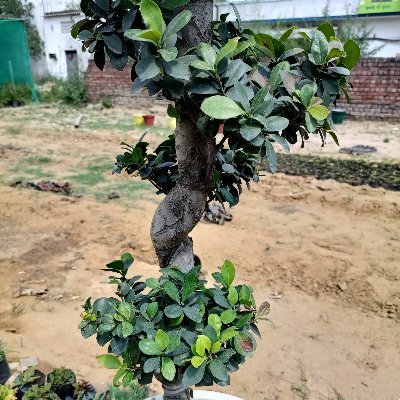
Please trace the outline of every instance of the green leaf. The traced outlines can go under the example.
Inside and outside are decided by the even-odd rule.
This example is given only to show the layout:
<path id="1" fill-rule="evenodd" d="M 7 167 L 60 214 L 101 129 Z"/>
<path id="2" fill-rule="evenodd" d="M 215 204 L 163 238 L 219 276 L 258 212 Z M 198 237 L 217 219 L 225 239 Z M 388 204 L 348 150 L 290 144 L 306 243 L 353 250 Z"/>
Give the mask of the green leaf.
<path id="1" fill-rule="evenodd" d="M 194 60 L 191 64 L 191 66 L 197 69 L 202 70 L 208 71 L 213 70 L 213 67 L 212 67 L 208 64 L 205 62 L 198 59 L 196 60 Z"/>
<path id="2" fill-rule="evenodd" d="M 350 71 L 346 68 L 342 67 L 328 67 L 328 71 L 329 73 L 333 73 L 341 75 L 346 76 L 350 75 Z"/>
<path id="3" fill-rule="evenodd" d="M 157 313 L 159 307 L 157 302 L 153 302 L 149 304 L 147 308 L 146 313 L 150 320 L 152 320 L 155 316 Z"/>
<path id="4" fill-rule="evenodd" d="M 152 358 L 148 358 L 143 365 L 143 370 L 145 373 L 149 373 L 160 368 L 160 357 L 150 357 Z"/>
<path id="5" fill-rule="evenodd" d="M 152 356 L 153 355 L 158 355 L 162 352 L 161 351 L 159 347 L 154 340 L 148 339 L 141 339 L 139 343 L 139 347 L 142 353 Z"/>
<path id="6" fill-rule="evenodd" d="M 280 42 L 283 42 L 287 40 L 291 35 L 296 28 L 297 30 L 297 26 L 292 26 L 283 33 L 279 39 Z"/>
<path id="7" fill-rule="evenodd" d="M 283 62 L 278 63 L 271 71 L 269 80 L 272 92 L 273 91 L 275 91 L 280 84 L 281 84 L 283 79 L 282 80 L 281 72 L 284 71 L 290 71 L 290 66 L 289 62 L 285 61 L 281 61 Z"/>
<path id="8" fill-rule="evenodd" d="M 231 339 L 237 335 L 239 333 L 235 330 L 226 330 L 222 332 L 220 336 L 220 340 L 221 342 L 225 342 Z"/>
<path id="9" fill-rule="evenodd" d="M 125 338 L 132 334 L 134 328 L 132 324 L 126 321 L 123 321 L 121 324 L 121 328 L 122 336 Z"/>
<path id="10" fill-rule="evenodd" d="M 178 52 L 177 48 L 173 47 L 172 48 L 166 49 L 159 49 L 158 51 L 163 59 L 168 62 L 171 61 L 173 61 L 178 56 Z"/>
<path id="11" fill-rule="evenodd" d="M 275 140 L 273 141 L 281 145 L 284 150 L 288 153 L 290 152 L 290 149 L 289 144 L 286 139 L 281 136 L 277 134 L 271 134 L 267 136 L 269 137 L 268 138 Z"/>
<path id="12" fill-rule="evenodd" d="M 264 144 L 265 146 L 266 155 L 270 169 L 271 173 L 275 173 L 276 171 L 277 164 L 276 155 L 275 151 L 272 145 L 269 140 L 266 140 Z"/>
<path id="13" fill-rule="evenodd" d="M 232 287 L 231 286 L 228 290 L 228 294 L 227 298 L 229 302 L 232 306 L 236 304 L 238 300 L 238 293 L 236 289 Z"/>
<path id="14" fill-rule="evenodd" d="M 207 358 L 204 356 L 193 356 L 191 359 L 191 363 L 193 367 L 197 368 L 200 367 Z"/>
<path id="15" fill-rule="evenodd" d="M 210 314 L 208 318 L 208 325 L 210 325 L 214 329 L 217 334 L 220 332 L 222 325 L 220 318 L 217 314 Z"/>
<path id="16" fill-rule="evenodd" d="M 240 134 L 245 140 L 250 141 L 252 140 L 259 135 L 261 131 L 261 127 L 257 126 L 252 126 L 245 124 L 240 127 Z"/>
<path id="17" fill-rule="evenodd" d="M 216 66 L 223 58 L 231 56 L 235 51 L 238 45 L 239 37 L 231 39 L 218 51 L 216 58 L 215 63 Z"/>
<path id="18" fill-rule="evenodd" d="M 173 300 L 178 303 L 180 302 L 179 291 L 174 283 L 167 281 L 164 285 L 164 290 L 169 297 Z"/>
<path id="19" fill-rule="evenodd" d="M 242 284 L 240 289 L 239 296 L 239 300 L 241 304 L 245 304 L 245 303 L 250 301 L 251 295 L 251 290 L 249 286 L 244 284 Z"/>
<path id="20" fill-rule="evenodd" d="M 234 279 L 235 275 L 235 268 L 232 262 L 228 260 L 225 260 L 221 268 L 221 272 L 225 283 L 228 288 L 232 283 Z"/>
<path id="21" fill-rule="evenodd" d="M 300 91 L 300 98 L 302 102 L 302 103 L 306 108 L 309 106 L 312 99 L 317 91 L 317 86 L 314 82 L 313 84 L 307 84 L 302 87 Z"/>
<path id="22" fill-rule="evenodd" d="M 140 80 L 143 82 L 149 79 L 153 79 L 156 76 L 161 72 L 160 63 L 155 57 L 151 56 L 147 56 L 140 59 L 140 61 L 136 64 L 135 69 L 136 72 Z"/>
<path id="23" fill-rule="evenodd" d="M 222 170 L 227 173 L 230 174 L 234 174 L 236 170 L 235 171 L 235 167 L 231 164 L 225 163 L 222 166 Z"/>
<path id="24" fill-rule="evenodd" d="M 184 10 L 174 17 L 167 26 L 163 34 L 162 38 L 162 42 L 164 42 L 169 39 L 168 38 L 177 33 L 185 27 L 190 20 L 192 16 L 191 12 L 187 10 Z"/>
<path id="25" fill-rule="evenodd" d="M 135 310 L 133 305 L 129 303 L 125 302 L 120 302 L 117 309 L 119 315 L 121 315 L 126 321 L 130 321 L 133 319 Z"/>
<path id="26" fill-rule="evenodd" d="M 173 352 L 180 344 L 181 343 L 180 338 L 179 336 L 175 336 L 169 335 L 169 343 L 165 351 L 166 354 Z"/>
<path id="27" fill-rule="evenodd" d="M 185 276 L 184 283 L 182 289 L 182 302 L 185 302 L 192 293 L 196 290 L 198 282 L 197 271 L 193 270 L 192 270 Z"/>
<path id="28" fill-rule="evenodd" d="M 198 355 L 203 356 L 205 355 L 205 350 L 211 351 L 210 350 L 212 345 L 210 340 L 207 336 L 203 335 L 199 335 L 196 341 L 195 346 L 196 351 Z"/>
<path id="29" fill-rule="evenodd" d="M 183 311 L 182 307 L 176 304 L 175 304 L 167 306 L 164 310 L 164 314 L 169 318 L 178 318 L 183 312 Z"/>
<path id="30" fill-rule="evenodd" d="M 119 369 L 122 365 L 122 364 L 117 356 L 109 354 L 103 354 L 105 355 L 100 355 L 96 357 L 96 358 L 101 365 L 106 368 L 111 369 Z"/>
<path id="31" fill-rule="evenodd" d="M 332 138 L 337 145 L 340 146 L 339 143 L 337 136 L 335 132 L 331 130 L 327 130 L 327 132 Z"/>
<path id="32" fill-rule="evenodd" d="M 263 122 L 264 128 L 269 132 L 283 131 L 288 125 L 290 121 L 286 118 L 277 116 L 269 116 L 271 117 L 263 118 Z"/>
<path id="33" fill-rule="evenodd" d="M 314 105 L 310 107 L 306 110 L 317 120 L 323 120 L 327 118 L 329 114 L 329 111 L 325 106 L 321 105 Z"/>
<path id="34" fill-rule="evenodd" d="M 126 368 L 124 365 L 122 365 L 117 372 L 113 378 L 113 386 L 117 387 L 121 384 L 119 382 L 122 377 L 126 372 L 127 369 Z"/>
<path id="35" fill-rule="evenodd" d="M 104 42 L 108 48 L 117 54 L 121 54 L 122 52 L 122 42 L 118 35 L 112 34 L 104 34 L 103 37 Z"/>
<path id="36" fill-rule="evenodd" d="M 153 278 L 147 278 L 145 282 L 147 286 L 153 289 L 158 289 L 160 286 L 159 281 L 157 279 Z"/>
<path id="37" fill-rule="evenodd" d="M 198 50 L 200 55 L 203 59 L 210 67 L 214 67 L 217 55 L 216 52 L 212 46 L 206 43 L 201 42 L 198 46 Z"/>
<path id="38" fill-rule="evenodd" d="M 143 20 L 145 24 L 149 29 L 159 31 L 161 34 L 164 30 L 164 23 L 161 11 L 159 7 L 156 3 L 151 0 L 141 0 L 140 6 L 140 10 Z"/>
<path id="39" fill-rule="evenodd" d="M 86 19 L 82 19 L 74 24 L 71 29 L 71 34 L 72 38 L 77 39 L 79 32 L 80 28 L 87 23 Z M 91 31 L 90 34 L 92 35 Z"/>
<path id="40" fill-rule="evenodd" d="M 284 52 L 279 58 L 280 61 L 299 54 L 304 53 L 305 50 L 301 48 L 293 48 Z"/>
<path id="41" fill-rule="evenodd" d="M 160 329 L 158 329 L 155 336 L 155 342 L 158 347 L 161 351 L 164 351 L 167 347 L 169 343 L 169 337 L 167 333 Z"/>
<path id="42" fill-rule="evenodd" d="M 171 104 L 169 104 L 167 109 L 167 113 L 170 118 L 177 118 L 179 117 L 179 113 L 177 109 Z"/>
<path id="43" fill-rule="evenodd" d="M 176 368 L 174 362 L 168 357 L 162 357 L 161 369 L 161 373 L 164 378 L 168 381 L 172 381 L 174 379 L 176 372 Z"/>
<path id="44" fill-rule="evenodd" d="M 191 76 L 190 68 L 189 67 L 186 63 L 181 61 L 182 57 L 180 57 L 170 62 L 165 62 L 164 65 L 163 63 L 166 74 L 167 74 L 177 79 L 189 80 Z"/>
<path id="45" fill-rule="evenodd" d="M 203 363 L 200 367 L 196 368 L 191 365 L 186 369 L 183 375 L 183 379 L 182 381 L 183 385 L 188 386 L 192 386 L 196 385 L 202 381 L 205 371 L 206 363 Z"/>
<path id="46" fill-rule="evenodd" d="M 245 41 L 239 42 L 237 47 L 233 55 L 236 56 L 246 50 L 253 45 L 253 42 L 249 40 L 247 40 Z"/>
<path id="47" fill-rule="evenodd" d="M 235 311 L 233 310 L 225 310 L 221 315 L 220 317 L 223 324 L 228 324 L 232 322 L 233 322 L 237 315 Z"/>
<path id="48" fill-rule="evenodd" d="M 228 379 L 228 372 L 227 368 L 221 361 L 217 360 L 211 360 L 209 364 L 210 371 L 212 375 L 216 378 L 221 381 L 227 381 Z"/>
<path id="49" fill-rule="evenodd" d="M 357 65 L 359 60 L 361 56 L 360 48 L 357 43 L 353 40 L 349 40 L 344 43 L 344 51 L 346 52 L 346 56 L 343 61 L 343 62 L 348 69 L 351 70 Z"/>
<path id="50" fill-rule="evenodd" d="M 187 317 L 193 321 L 198 322 L 198 323 L 202 321 L 202 315 L 200 314 L 200 310 L 198 305 L 196 304 L 192 306 L 185 306 L 183 309 L 184 312 Z"/>
<path id="51" fill-rule="evenodd" d="M 245 88 L 242 84 L 237 81 L 235 81 L 234 84 L 234 90 L 236 94 L 237 98 L 242 106 L 247 112 L 248 110 L 249 112 L 250 108 L 249 98 Z"/>
<path id="52" fill-rule="evenodd" d="M 219 341 L 218 341 L 214 343 L 211 348 L 210 353 L 216 353 L 220 350 L 221 346 L 221 342 Z"/>
<path id="53" fill-rule="evenodd" d="M 335 31 L 333 27 L 329 22 L 326 22 L 318 26 L 317 30 L 323 33 L 328 41 L 330 41 L 331 37 L 335 37 Z"/>
<path id="54" fill-rule="evenodd" d="M 143 41 L 150 42 L 156 45 L 158 45 L 159 42 L 161 37 L 161 33 L 159 31 L 155 30 L 147 29 L 149 30 L 144 30 L 140 31 L 136 30 L 129 30 L 125 32 L 125 36 L 129 39 L 139 41 Z"/>
<path id="55" fill-rule="evenodd" d="M 313 132 L 317 129 L 318 125 L 318 121 L 307 112 L 305 114 L 305 121 L 308 132 L 312 133 Z"/>
<path id="56" fill-rule="evenodd" d="M 204 100 L 201 106 L 201 110 L 207 115 L 211 117 L 219 120 L 223 120 L 236 117 L 245 113 L 245 112 L 239 105 L 229 98 L 224 96 L 216 95 L 208 98 Z"/>
<path id="57" fill-rule="evenodd" d="M 329 46 L 328 42 L 324 34 L 318 30 L 316 30 L 314 34 L 315 34 L 314 39 L 312 42 L 311 49 L 312 60 L 315 64 L 320 65 L 324 63 L 326 58 L 328 54 L 328 50 Z"/>

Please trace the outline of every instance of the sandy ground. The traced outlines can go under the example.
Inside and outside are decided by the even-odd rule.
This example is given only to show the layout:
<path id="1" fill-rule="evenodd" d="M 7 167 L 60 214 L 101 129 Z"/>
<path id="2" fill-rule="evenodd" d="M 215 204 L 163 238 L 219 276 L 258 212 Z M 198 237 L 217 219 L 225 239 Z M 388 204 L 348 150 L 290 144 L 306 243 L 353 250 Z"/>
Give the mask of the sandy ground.
<path id="1" fill-rule="evenodd" d="M 321 399 L 398 400 L 400 396 L 400 269 L 400 194 L 395 192 L 278 174 L 265 176 L 259 185 L 244 194 L 240 205 L 233 209 L 233 221 L 222 226 L 200 223 L 193 233 L 196 253 L 200 256 L 206 272 L 210 275 L 227 257 L 237 265 L 237 280 L 253 284 L 258 303 L 267 300 L 271 302 L 271 323 L 260 326 L 263 337 L 255 354 L 233 377 L 230 388 L 213 388 L 251 400 Z M 123 109 L 106 111 L 115 117 L 115 126 L 93 126 L 100 111 L 92 110 L 79 130 L 71 128 L 76 112 L 42 108 L 0 111 L 0 337 L 5 341 L 10 360 L 36 355 L 44 372 L 61 365 L 72 368 L 102 389 L 109 383 L 112 373 L 97 366 L 95 355 L 103 353 L 94 340 L 83 340 L 77 329 L 81 305 L 88 296 L 97 297 L 109 293 L 106 275 L 98 269 L 122 252 L 130 251 L 136 256 L 135 273 L 156 277 L 158 269 L 149 238 L 149 223 L 159 199 L 148 186 L 123 176 L 111 176 L 109 172 L 120 140 L 131 141 L 141 133 L 130 128 Z M 398 125 L 350 122 L 341 126 L 343 141 L 356 143 L 363 134 L 363 144 L 382 144 L 378 153 L 371 157 L 396 158 L 400 151 Z M 83 197 L 77 198 L 8 187 L 8 183 L 18 178 L 68 180 Z M 45 296 L 19 296 L 21 289 L 47 289 Z M 168 133 L 168 129 L 156 127 L 151 132 L 155 142 Z M 110 190 L 120 190 L 121 199 L 106 200 Z M 319 152 L 318 140 L 315 144 L 309 151 Z M 382 141 L 390 133 L 389 144 Z M 97 176 L 95 182 L 87 176 Z"/>

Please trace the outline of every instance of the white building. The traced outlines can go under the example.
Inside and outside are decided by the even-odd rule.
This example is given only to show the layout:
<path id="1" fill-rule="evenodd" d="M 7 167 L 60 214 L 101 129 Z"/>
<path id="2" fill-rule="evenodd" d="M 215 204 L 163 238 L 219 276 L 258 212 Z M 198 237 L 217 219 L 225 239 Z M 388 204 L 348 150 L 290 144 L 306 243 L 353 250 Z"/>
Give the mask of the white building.
<path id="1" fill-rule="evenodd" d="M 234 3 L 240 14 L 244 24 L 250 26 L 254 24 L 260 29 L 263 23 L 270 24 L 281 23 L 302 26 L 316 25 L 324 19 L 324 9 L 328 6 L 330 18 L 336 25 L 349 20 L 355 25 L 361 25 L 366 22 L 369 28 L 373 28 L 373 36 L 370 40 L 371 49 L 384 45 L 374 56 L 379 57 L 394 57 L 400 53 L 400 0 L 297 0 L 215 0 L 214 11 L 214 16 L 217 20 L 221 14 L 230 13 L 229 19 L 234 19 L 234 14 L 229 3 Z"/>
<path id="2" fill-rule="evenodd" d="M 42 60 L 36 62 L 32 62 L 32 67 L 34 75 L 39 76 L 51 75 L 52 76 L 65 79 L 69 76 L 86 70 L 90 54 L 81 52 L 81 43 L 71 37 L 70 31 L 73 24 L 83 18 L 79 10 L 79 2 L 73 2 L 70 0 L 31 0 L 35 6 L 34 11 L 34 20 L 44 44 L 44 55 Z"/>

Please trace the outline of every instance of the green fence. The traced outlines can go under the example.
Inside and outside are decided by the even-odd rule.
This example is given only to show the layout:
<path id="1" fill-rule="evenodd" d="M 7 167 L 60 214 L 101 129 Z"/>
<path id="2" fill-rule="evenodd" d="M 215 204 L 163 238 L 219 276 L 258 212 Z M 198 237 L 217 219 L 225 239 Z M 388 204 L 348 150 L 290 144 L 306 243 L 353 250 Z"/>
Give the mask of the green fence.
<path id="1" fill-rule="evenodd" d="M 28 45 L 24 25 L 21 20 L 13 19 L 0 20 L 0 85 L 7 84 L 15 85 L 18 84 L 29 84 L 32 90 L 32 98 L 34 102 L 37 98 L 34 89 L 34 85 L 32 75 Z"/>

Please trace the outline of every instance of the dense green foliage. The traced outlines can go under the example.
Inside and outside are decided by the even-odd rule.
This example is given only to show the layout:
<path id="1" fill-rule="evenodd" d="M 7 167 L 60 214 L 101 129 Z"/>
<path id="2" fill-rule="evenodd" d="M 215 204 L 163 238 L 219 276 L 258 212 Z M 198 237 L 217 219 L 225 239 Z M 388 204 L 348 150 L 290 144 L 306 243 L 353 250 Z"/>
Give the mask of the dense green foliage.
<path id="1" fill-rule="evenodd" d="M 111 385 L 109 389 L 107 398 L 110 400 L 143 400 L 148 397 L 149 391 L 147 386 L 139 386 L 136 382 L 132 382 L 131 384 L 124 388 L 112 386 Z"/>
<path id="2" fill-rule="evenodd" d="M 231 261 L 225 261 L 220 270 L 212 275 L 216 282 L 212 288 L 206 286 L 206 281 L 199 279 L 199 270 L 198 266 L 185 275 L 174 267 L 162 269 L 160 279 L 150 278 L 144 282 L 140 281 L 141 276 L 127 277 L 128 270 L 133 262 L 132 256 L 126 252 L 121 258 L 108 264 L 106 270 L 112 273 L 109 283 L 117 286 L 116 297 L 97 299 L 92 303 L 90 298 L 85 303 L 80 326 L 82 335 L 86 338 L 96 334 L 99 345 L 103 346 L 108 343 L 108 353 L 97 357 L 102 366 L 118 370 L 113 382 L 116 387 L 121 383 L 126 387 L 134 378 L 143 384 L 150 383 L 154 375 L 161 376 L 166 381 L 172 381 L 179 375 L 183 375 L 184 385 L 211 385 L 215 383 L 222 385 L 230 384 L 229 374 L 237 370 L 247 357 L 251 356 L 256 347 L 255 335 L 260 336 L 257 324 L 260 320 L 266 319 L 269 309 L 268 303 L 264 303 L 257 312 L 251 286 L 243 285 L 234 286 L 235 269 Z"/>
<path id="3" fill-rule="evenodd" d="M 76 377 L 74 372 L 70 369 L 62 367 L 54 369 L 52 372 L 49 373 L 47 377 L 47 381 L 51 383 L 52 385 L 59 386 L 70 384 L 74 384 L 76 381 Z"/>
<path id="4" fill-rule="evenodd" d="M 40 59 L 43 54 L 44 46 L 42 42 L 38 31 L 36 27 L 32 22 L 34 5 L 32 2 L 25 1 L 19 0 L 0 0 L 0 17 L 9 18 L 19 18 L 23 20 L 25 27 L 30 55 L 34 60 Z"/>
<path id="5" fill-rule="evenodd" d="M 276 170 L 276 158 L 273 142 L 280 145 L 289 152 L 289 143 L 295 143 L 299 136 L 303 144 L 310 134 L 319 135 L 324 145 L 327 133 L 337 141 L 329 114 L 328 108 L 341 92 L 347 97 L 348 83 L 347 78 L 360 56 L 359 46 L 352 40 L 341 43 L 330 24 L 324 23 L 310 35 L 300 32 L 305 40 L 303 47 L 291 48 L 289 40 L 295 29 L 291 27 L 277 39 L 267 34 L 258 34 L 243 28 L 238 13 L 236 24 L 227 20 L 227 15 L 221 15 L 221 21 L 215 23 L 215 35 L 213 45 L 203 43 L 180 54 L 176 45 L 178 34 L 191 18 L 190 12 L 185 10 L 175 16 L 168 10 L 174 1 L 162 2 L 163 11 L 152 0 L 144 0 L 137 6 L 123 1 L 97 2 L 82 0 L 81 7 L 87 17 L 73 27 L 72 34 L 82 40 L 85 47 L 94 53 L 95 62 L 101 70 L 104 66 L 106 52 L 115 68 L 123 70 L 130 56 L 134 61 L 132 71 L 133 89 L 146 87 L 150 95 L 160 94 L 176 104 L 168 110 L 170 115 L 179 118 L 181 108 L 192 103 L 204 113 L 197 122 L 206 135 L 217 135 L 211 128 L 211 122 L 216 119 L 224 123 L 224 136 L 218 147 L 214 176 L 215 187 L 209 195 L 209 200 L 217 200 L 234 205 L 238 203 L 243 181 L 247 186 L 251 180 L 258 181 L 258 166 L 261 158 L 267 158 L 272 172 Z M 117 159 L 117 172 L 139 173 L 143 179 L 149 179 L 161 193 L 169 193 L 177 179 L 173 137 L 150 154 L 144 142 L 130 146 L 125 144 L 125 153 Z"/>
<path id="6" fill-rule="evenodd" d="M 32 90 L 29 84 L 4 84 L 0 86 L 0 107 L 17 106 L 28 104 L 32 101 Z"/>
<path id="7" fill-rule="evenodd" d="M 39 376 L 36 372 L 35 367 L 30 367 L 24 371 L 20 372 L 16 377 L 13 383 L 13 386 L 18 388 L 19 387 L 25 386 L 34 383 L 38 380 Z"/>
<path id="8" fill-rule="evenodd" d="M 23 395 L 22 400 L 60 400 L 60 397 L 55 393 L 51 390 L 51 385 L 52 384 L 48 383 L 42 386 L 34 385 L 30 387 L 28 391 Z"/>
<path id="9" fill-rule="evenodd" d="M 16 391 L 7 385 L 0 385 L 0 400 L 16 400 Z"/>

